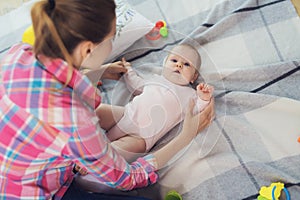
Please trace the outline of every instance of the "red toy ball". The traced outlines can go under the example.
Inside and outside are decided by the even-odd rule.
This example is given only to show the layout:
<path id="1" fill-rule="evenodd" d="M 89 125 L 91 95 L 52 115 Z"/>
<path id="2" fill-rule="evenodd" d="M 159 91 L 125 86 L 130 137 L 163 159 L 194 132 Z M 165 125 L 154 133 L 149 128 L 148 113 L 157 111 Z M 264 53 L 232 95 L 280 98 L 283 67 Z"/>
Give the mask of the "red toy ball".
<path id="1" fill-rule="evenodd" d="M 164 22 L 160 20 L 161 21 L 157 21 L 155 25 L 155 27 L 160 28 L 164 27 L 165 25 L 165 23 Z"/>

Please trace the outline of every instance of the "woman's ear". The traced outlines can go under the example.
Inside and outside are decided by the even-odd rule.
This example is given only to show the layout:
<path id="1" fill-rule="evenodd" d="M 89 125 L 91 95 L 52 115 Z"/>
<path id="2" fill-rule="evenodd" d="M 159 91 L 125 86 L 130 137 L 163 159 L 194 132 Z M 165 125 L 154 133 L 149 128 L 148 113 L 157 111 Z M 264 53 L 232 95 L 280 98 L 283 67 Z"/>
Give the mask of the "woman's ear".
<path id="1" fill-rule="evenodd" d="M 73 60 L 73 64 L 76 68 L 80 68 L 83 61 L 91 52 L 92 51 L 93 43 L 88 41 L 84 41 L 77 45 L 77 46 L 74 50 L 72 54 Z"/>
<path id="2" fill-rule="evenodd" d="M 85 41 L 81 43 L 80 46 L 80 53 L 83 58 L 86 58 L 91 52 L 93 48 L 94 44 L 90 41 Z"/>

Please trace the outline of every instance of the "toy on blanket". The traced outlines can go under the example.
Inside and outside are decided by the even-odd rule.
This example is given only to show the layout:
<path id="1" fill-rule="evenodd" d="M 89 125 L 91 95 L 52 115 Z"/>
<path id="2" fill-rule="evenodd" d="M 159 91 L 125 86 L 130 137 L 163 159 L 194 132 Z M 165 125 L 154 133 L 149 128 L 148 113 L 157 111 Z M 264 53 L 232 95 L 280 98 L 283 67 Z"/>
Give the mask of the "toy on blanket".
<path id="1" fill-rule="evenodd" d="M 164 199 L 165 200 L 182 200 L 182 196 L 176 191 L 174 190 L 170 190 L 166 195 Z"/>
<path id="2" fill-rule="evenodd" d="M 155 23 L 155 27 L 146 35 L 146 38 L 149 40 L 156 40 L 162 37 L 164 37 L 164 38 L 168 36 L 168 31 L 166 22 L 164 20 L 160 20 Z"/>
<path id="3" fill-rule="evenodd" d="M 22 36 L 22 41 L 23 43 L 27 43 L 33 46 L 34 45 L 35 37 L 33 27 L 32 25 L 28 27 L 25 31 Z"/>
<path id="4" fill-rule="evenodd" d="M 290 200 L 290 197 L 288 192 L 286 188 L 285 188 L 283 183 L 278 182 L 276 183 L 272 183 L 269 187 L 263 186 L 261 188 L 259 192 L 260 195 L 258 196 L 257 200 L 279 200 L 279 199 L 282 189 L 284 190 L 286 197 L 287 200 Z"/>

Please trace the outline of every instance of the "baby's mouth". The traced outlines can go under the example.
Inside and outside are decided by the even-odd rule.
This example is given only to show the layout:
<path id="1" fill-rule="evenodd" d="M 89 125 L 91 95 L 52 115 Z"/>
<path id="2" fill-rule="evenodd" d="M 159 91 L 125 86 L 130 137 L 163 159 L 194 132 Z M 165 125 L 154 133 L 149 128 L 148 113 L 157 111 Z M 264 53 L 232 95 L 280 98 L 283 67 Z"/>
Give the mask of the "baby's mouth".
<path id="1" fill-rule="evenodd" d="M 174 72 L 180 74 L 179 70 L 175 70 Z"/>

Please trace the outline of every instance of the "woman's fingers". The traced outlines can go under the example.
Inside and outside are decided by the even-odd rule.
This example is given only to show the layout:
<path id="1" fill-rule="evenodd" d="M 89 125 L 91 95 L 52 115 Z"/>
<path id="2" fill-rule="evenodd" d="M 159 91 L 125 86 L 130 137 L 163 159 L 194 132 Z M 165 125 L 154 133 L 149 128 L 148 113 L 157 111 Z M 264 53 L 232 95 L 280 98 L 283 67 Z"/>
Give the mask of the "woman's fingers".
<path id="1" fill-rule="evenodd" d="M 212 98 L 210 102 L 206 108 L 199 114 L 198 113 L 199 117 L 199 121 L 198 132 L 200 132 L 206 128 L 213 120 L 215 115 L 214 106 L 214 99 Z"/>
<path id="2" fill-rule="evenodd" d="M 193 112 L 195 105 L 195 100 L 194 99 L 190 99 L 189 104 L 189 110 L 188 114 L 191 115 L 193 114 Z"/>
<path id="3" fill-rule="evenodd" d="M 122 63 L 124 67 L 131 66 L 130 62 L 127 62 L 125 58 L 126 57 L 122 57 Z"/>

